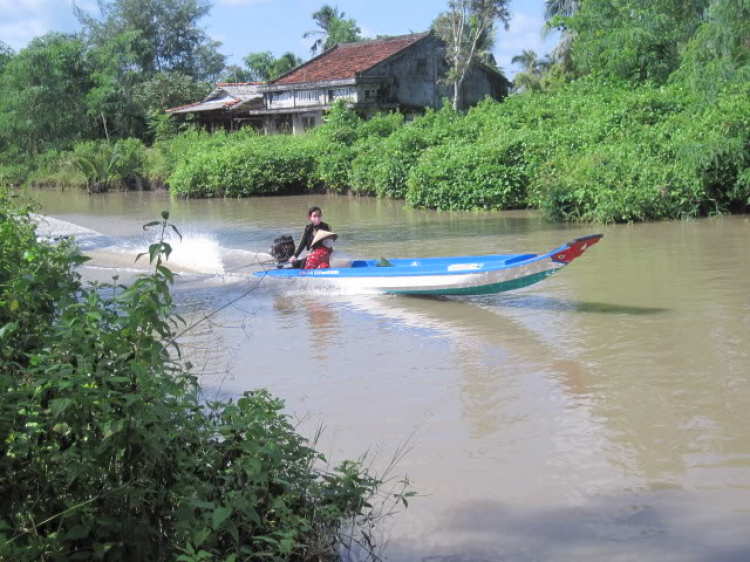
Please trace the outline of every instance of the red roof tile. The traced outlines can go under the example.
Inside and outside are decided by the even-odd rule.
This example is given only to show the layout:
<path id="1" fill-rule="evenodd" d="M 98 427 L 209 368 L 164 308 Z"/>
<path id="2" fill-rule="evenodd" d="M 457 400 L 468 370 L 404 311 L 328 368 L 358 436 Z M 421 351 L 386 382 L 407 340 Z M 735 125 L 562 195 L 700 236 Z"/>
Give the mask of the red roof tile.
<path id="1" fill-rule="evenodd" d="M 427 33 L 400 36 L 386 39 L 340 44 L 275 80 L 272 84 L 288 84 L 335 80 L 351 78 L 377 64 L 429 34 Z"/>
<path id="2" fill-rule="evenodd" d="M 164 110 L 167 112 L 171 112 L 188 108 L 196 106 L 201 104 L 203 102 L 195 102 L 193 103 L 187 104 L 171 108 Z"/>

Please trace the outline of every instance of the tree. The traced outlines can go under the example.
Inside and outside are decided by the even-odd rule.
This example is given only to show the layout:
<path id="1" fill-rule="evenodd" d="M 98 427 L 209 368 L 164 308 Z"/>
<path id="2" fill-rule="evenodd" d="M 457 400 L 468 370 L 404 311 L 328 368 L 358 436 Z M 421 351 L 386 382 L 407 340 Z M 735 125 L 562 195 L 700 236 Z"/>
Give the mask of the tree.
<path id="1" fill-rule="evenodd" d="M 534 74 L 537 74 L 539 69 L 539 61 L 537 53 L 532 50 L 524 50 L 521 54 L 513 57 L 511 61 L 512 64 L 520 64 L 523 72 Z"/>
<path id="2" fill-rule="evenodd" d="M 743 0 L 715 0 L 710 6 L 699 28 L 683 50 L 683 56 L 680 68 L 670 79 L 689 84 L 706 99 L 711 100 L 729 83 L 750 84 L 750 3 Z"/>
<path id="3" fill-rule="evenodd" d="M 220 78 L 219 82 L 232 83 L 242 83 L 254 81 L 249 70 L 247 68 L 233 64 L 226 67 Z"/>
<path id="4" fill-rule="evenodd" d="M 314 57 L 319 51 L 323 51 L 333 47 L 337 43 L 353 42 L 361 39 L 360 35 L 361 31 L 354 19 L 345 19 L 345 12 L 339 12 L 337 7 L 333 7 L 327 4 L 312 14 L 312 18 L 317 24 L 319 29 L 305 32 L 303 38 L 317 37 L 310 49 Z"/>
<path id="5" fill-rule="evenodd" d="M 149 80 L 142 84 L 137 93 L 136 98 L 147 113 L 163 112 L 167 109 L 190 103 L 203 98 L 210 92 L 211 88 L 208 83 L 197 83 L 189 77 L 178 72 L 157 74 Z"/>
<path id="6" fill-rule="evenodd" d="M 249 76 L 252 81 L 265 82 L 272 80 L 300 65 L 303 61 L 291 52 L 287 52 L 277 59 L 273 55 L 270 51 L 251 53 L 245 57 L 244 61 L 249 72 Z"/>
<path id="7" fill-rule="evenodd" d="M 251 53 L 245 57 L 244 61 L 246 66 L 249 71 L 249 76 L 251 81 L 263 82 L 268 81 L 273 74 L 275 59 L 273 55 L 269 50 L 264 52 L 259 52 Z"/>
<path id="8" fill-rule="evenodd" d="M 88 57 L 92 71 L 91 75 L 92 87 L 86 97 L 87 113 L 97 125 L 101 135 L 107 138 L 111 136 L 126 137 L 144 135 L 146 123 L 145 111 L 136 98 L 136 94 L 148 76 L 137 65 L 138 54 L 143 48 L 143 39 L 140 31 L 128 31 L 110 39 L 107 43 L 89 50 Z"/>
<path id="9" fill-rule="evenodd" d="M 542 79 L 545 72 L 552 66 L 552 62 L 546 57 L 543 59 L 539 59 L 537 53 L 532 50 L 525 50 L 519 55 L 514 56 L 511 60 L 512 64 L 519 64 L 523 70 L 514 76 L 514 88 L 516 91 L 537 90 L 542 87 Z"/>
<path id="10" fill-rule="evenodd" d="M 277 59 L 273 67 L 273 76 L 269 78 L 272 80 L 292 70 L 303 63 L 302 59 L 298 57 L 292 52 L 286 52 Z"/>
<path id="11" fill-rule="evenodd" d="M 569 17 L 575 13 L 580 7 L 580 0 L 546 0 L 545 5 L 545 15 L 544 13 L 545 20 L 550 20 L 558 16 L 565 17 Z"/>
<path id="12" fill-rule="evenodd" d="M 83 42 L 74 36 L 54 33 L 33 39 L 29 45 L 8 61 L 0 85 L 0 139 L 4 139 L 27 155 L 37 155 L 51 148 L 62 149 L 70 147 L 75 140 L 90 138 L 93 131 L 92 124 L 87 115 L 85 99 L 92 85 Z"/>
<path id="13" fill-rule="evenodd" d="M 90 43 L 94 46 L 100 47 L 108 43 L 110 39 L 128 32 L 137 31 L 141 34 L 142 42 L 136 56 L 135 64 L 145 73 L 177 71 L 201 81 L 218 76 L 225 64 L 225 57 L 217 51 L 221 44 L 211 40 L 197 23 L 210 13 L 211 0 L 96 0 L 102 19 L 97 18 L 75 5 L 74 10 Z"/>
<path id="14" fill-rule="evenodd" d="M 324 44 L 325 51 L 332 48 L 337 44 L 342 43 L 349 43 L 359 41 L 362 39 L 360 34 L 361 30 L 354 19 L 334 19 L 331 23 L 328 35 Z"/>
<path id="15" fill-rule="evenodd" d="M 553 51 L 551 57 L 555 64 L 559 64 L 563 71 L 569 70 L 572 65 L 570 55 L 574 34 L 565 23 L 566 19 L 574 15 L 580 8 L 582 0 L 546 0 L 544 17 L 547 22 L 543 30 L 544 35 L 549 34 L 552 30 L 557 29 L 562 32 L 557 45 Z"/>
<path id="16" fill-rule="evenodd" d="M 499 22 L 507 29 L 511 16 L 508 6 L 510 0 L 448 0 L 448 11 L 441 13 L 432 25 L 438 35 L 447 44 L 447 58 L 450 64 L 450 69 L 447 81 L 453 85 L 453 106 L 455 110 L 461 107 L 461 88 L 468 73 L 478 62 L 482 62 L 482 53 L 487 51 L 486 45 L 493 39 Z"/>
<path id="17" fill-rule="evenodd" d="M 664 83 L 679 66 L 683 50 L 704 20 L 707 9 L 711 4 L 722 0 L 600 0 L 596 2 L 583 2 L 577 12 L 566 20 L 566 24 L 576 35 L 571 54 L 577 70 L 582 73 L 596 73 L 628 81 Z"/>
<path id="18" fill-rule="evenodd" d="M 0 74 L 2 73 L 7 63 L 12 59 L 15 54 L 12 48 L 2 41 L 0 41 Z"/>

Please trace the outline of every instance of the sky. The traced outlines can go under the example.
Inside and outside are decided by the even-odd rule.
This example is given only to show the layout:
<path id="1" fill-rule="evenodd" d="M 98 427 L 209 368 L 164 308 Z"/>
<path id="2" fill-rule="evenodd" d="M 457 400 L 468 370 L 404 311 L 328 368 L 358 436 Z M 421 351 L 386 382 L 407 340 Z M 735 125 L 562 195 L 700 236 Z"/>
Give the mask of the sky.
<path id="1" fill-rule="evenodd" d="M 210 15 L 201 21 L 210 37 L 223 43 L 221 52 L 227 55 L 229 64 L 241 64 L 242 58 L 250 52 L 271 51 L 276 57 L 288 50 L 306 59 L 310 56 L 309 48 L 311 41 L 301 38 L 304 32 L 316 28 L 310 15 L 325 3 L 335 5 L 349 17 L 354 17 L 361 29 L 363 35 L 373 37 L 378 34 L 397 35 L 427 30 L 436 15 L 447 7 L 447 0 L 213 0 L 213 8 Z M 70 0 L 0 0 L 0 39 L 17 51 L 26 46 L 30 40 L 49 31 L 76 32 L 81 28 L 73 14 Z M 531 49 L 541 56 L 551 51 L 556 43 L 556 36 L 542 38 L 544 0 L 511 0 L 512 18 L 508 32 L 501 30 L 497 35 L 495 54 L 497 62 L 510 78 L 519 70 L 510 60 L 524 49 Z M 96 0 L 77 0 L 77 4 L 95 13 Z"/>

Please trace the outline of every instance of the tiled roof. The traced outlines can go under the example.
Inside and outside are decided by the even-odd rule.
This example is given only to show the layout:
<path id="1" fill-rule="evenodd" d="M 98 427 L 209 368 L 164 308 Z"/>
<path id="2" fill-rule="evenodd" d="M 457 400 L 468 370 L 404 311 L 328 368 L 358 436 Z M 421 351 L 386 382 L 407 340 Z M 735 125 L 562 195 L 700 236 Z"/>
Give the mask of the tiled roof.
<path id="1" fill-rule="evenodd" d="M 428 35 L 428 33 L 420 33 L 377 40 L 340 44 L 336 46 L 272 82 L 277 85 L 335 80 L 351 78 L 372 67 Z"/>
<path id="2" fill-rule="evenodd" d="M 196 102 L 188 104 L 187 104 L 167 109 L 166 112 L 183 112 L 182 110 L 188 109 L 196 106 L 201 105 L 201 102 Z"/>

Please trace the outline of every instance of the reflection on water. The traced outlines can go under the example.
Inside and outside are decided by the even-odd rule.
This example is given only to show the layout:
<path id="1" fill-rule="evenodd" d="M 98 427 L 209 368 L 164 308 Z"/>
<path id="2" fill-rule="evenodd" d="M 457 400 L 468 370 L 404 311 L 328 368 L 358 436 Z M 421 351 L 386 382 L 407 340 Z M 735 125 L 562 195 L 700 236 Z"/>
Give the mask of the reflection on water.
<path id="1" fill-rule="evenodd" d="M 634 315 L 647 315 L 667 312 L 667 308 L 655 307 L 642 307 L 599 302 L 574 301 L 547 297 L 540 295 L 524 295 L 520 297 L 501 295 L 497 303 L 501 306 L 530 309 L 555 311 L 562 310 L 573 312 Z"/>
<path id="2" fill-rule="evenodd" d="M 303 316 L 306 321 L 306 334 L 309 338 L 309 345 L 312 350 L 315 360 L 323 362 L 328 359 L 331 345 L 340 335 L 337 307 L 335 303 L 327 303 L 315 297 L 305 296 L 293 300 L 277 295 L 274 298 L 274 309 L 282 316 Z M 291 352 L 293 357 L 298 341 L 289 341 L 292 347 Z"/>
<path id="3" fill-rule="evenodd" d="M 744 216 L 714 219 L 606 227 L 601 244 L 561 273 L 527 290 L 502 295 L 465 298 L 354 297 L 262 284 L 247 297 L 196 328 L 182 343 L 202 374 L 206 390 L 227 395 L 263 385 L 288 400 L 288 411 L 306 413 L 330 427 L 321 448 L 335 458 L 352 457 L 369 448 L 390 452 L 418 427 L 416 449 L 401 463 L 421 495 L 396 521 L 387 555 L 393 560 L 750 561 L 750 438 L 750 358 L 749 221 Z M 327 220 L 341 236 L 336 251 L 353 257 L 438 255 L 547 250 L 595 229 L 580 225 L 549 225 L 532 213 L 439 213 L 403 209 L 399 202 L 349 197 L 304 197 L 172 202 L 163 194 L 118 194 L 96 197 L 45 192 L 40 195 L 48 214 L 95 231 L 96 271 L 115 271 L 138 245 L 148 243 L 140 227 L 167 206 L 186 237 L 184 273 L 175 290 L 179 308 L 192 320 L 244 293 L 253 280 L 245 275 L 211 275 L 259 259 L 273 238 L 285 232 L 299 236 L 308 205 L 321 204 Z"/>

